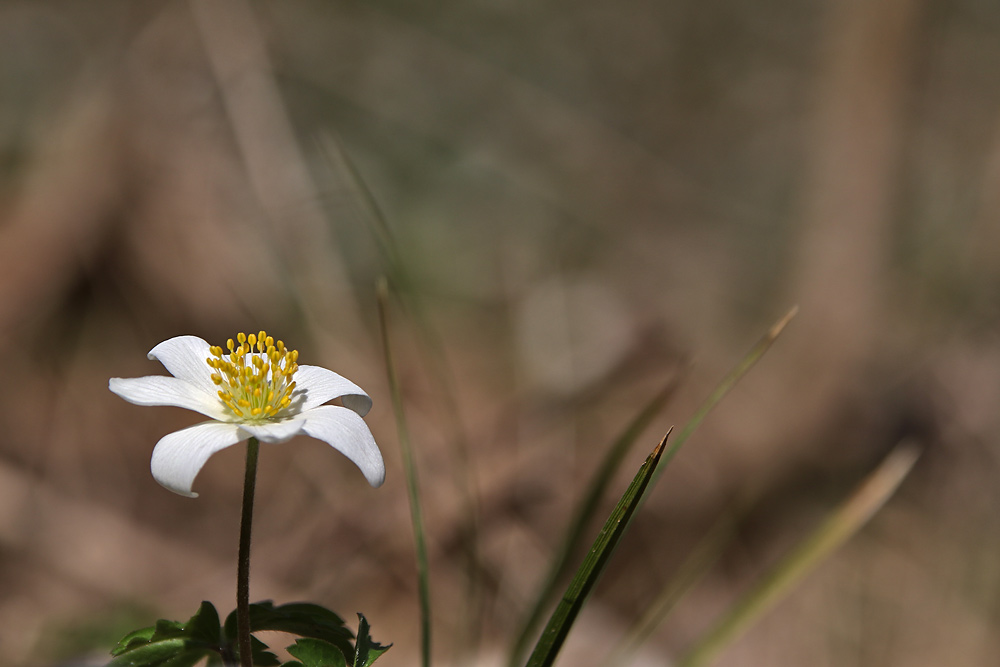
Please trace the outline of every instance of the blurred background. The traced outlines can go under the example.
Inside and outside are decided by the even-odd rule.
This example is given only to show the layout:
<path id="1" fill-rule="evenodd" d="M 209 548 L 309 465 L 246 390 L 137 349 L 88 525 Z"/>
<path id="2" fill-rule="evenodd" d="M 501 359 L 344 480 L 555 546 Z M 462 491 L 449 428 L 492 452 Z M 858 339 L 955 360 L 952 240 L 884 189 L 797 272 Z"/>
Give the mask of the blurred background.
<path id="1" fill-rule="evenodd" d="M 736 536 L 634 664 L 669 665 L 770 563 L 801 538 L 902 438 L 919 442 L 924 454 L 900 492 L 867 528 L 722 655 L 719 665 L 994 665 L 1000 645 L 1000 459 L 1000 6 L 980 0 L 502 2 L 292 1 L 269 3 L 238 0 L 42 2 L 0 0 L 0 449 L 0 645 L 10 665 L 53 665 L 103 655 L 122 634 L 162 616 L 184 620 L 207 598 L 225 614 L 233 605 L 243 454 L 238 446 L 211 459 L 188 500 L 159 488 L 148 472 L 150 451 L 160 436 L 200 420 L 182 409 L 133 407 L 107 391 L 108 378 L 164 373 L 145 353 L 164 338 L 190 333 L 219 344 L 239 331 L 265 330 L 301 351 L 301 361 L 333 368 L 368 390 L 376 404 L 367 419 L 387 459 L 387 483 L 375 491 L 347 460 L 308 438 L 261 450 L 251 598 L 319 601 L 347 618 L 364 611 L 377 641 L 396 643 L 379 665 L 414 665 L 419 647 L 413 540 L 375 308 L 375 280 L 388 271 L 397 287 L 389 318 L 423 490 L 433 582 L 436 665 L 499 665 L 575 504 L 612 439 L 669 379 L 683 373 L 681 388 L 628 456 L 603 515 L 670 424 L 681 424 L 762 333 L 795 303 L 800 313 L 770 352 L 671 462 L 570 638 L 564 664 L 595 665 L 719 520 L 738 515 Z"/>

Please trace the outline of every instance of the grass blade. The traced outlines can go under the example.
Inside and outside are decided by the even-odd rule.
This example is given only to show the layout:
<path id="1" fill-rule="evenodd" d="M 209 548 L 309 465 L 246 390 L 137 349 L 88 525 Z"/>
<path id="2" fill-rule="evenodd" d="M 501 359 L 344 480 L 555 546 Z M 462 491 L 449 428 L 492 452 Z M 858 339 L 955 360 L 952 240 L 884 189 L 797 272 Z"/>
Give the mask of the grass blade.
<path id="1" fill-rule="evenodd" d="M 662 456 L 663 463 L 669 462 L 711 411 L 763 356 L 797 312 L 797 307 L 793 307 L 771 327 L 720 383 L 692 417 Z M 524 624 L 512 650 L 508 667 L 514 667 L 520 663 L 520 656 L 535 630 L 540 619 L 555 590 L 564 565 L 563 561 L 569 557 L 566 548 L 575 531 L 584 529 L 575 520 L 563 547 L 557 555 L 539 596 Z M 637 418 L 633 425 L 642 424 L 644 419 L 651 419 L 656 409 L 648 410 L 659 405 L 661 392 Z M 631 429 L 627 429 L 606 458 L 605 463 L 612 461 L 619 455 L 619 449 L 627 446 L 624 442 Z M 590 491 L 603 490 L 601 478 L 605 471 L 601 470 Z M 586 504 L 592 501 L 589 493 L 577 516 L 578 521 L 587 509 Z M 650 487 L 655 484 L 662 472 L 663 466 L 659 466 L 651 481 Z"/>
<path id="2" fill-rule="evenodd" d="M 718 560 L 735 535 L 739 517 L 737 512 L 726 513 L 699 543 L 662 590 L 640 619 L 604 660 L 605 667 L 628 664 L 634 654 L 657 630 L 688 591 L 692 589 Z"/>
<path id="3" fill-rule="evenodd" d="M 381 279 L 377 286 L 377 299 L 381 337 L 392 399 L 409 499 L 415 542 L 418 577 L 418 590 L 421 615 L 421 654 L 423 667 L 429 667 L 431 650 L 431 607 L 428 563 L 425 532 L 420 501 L 418 480 L 403 406 L 401 389 L 393 360 L 387 322 L 388 294 L 388 285 L 386 279 Z"/>
<path id="4" fill-rule="evenodd" d="M 335 133 L 327 132 L 319 137 L 320 148 L 332 167 L 346 177 L 382 260 L 383 267 L 406 314 L 415 327 L 424 357 L 443 404 L 443 412 L 448 418 L 449 441 L 452 457 L 456 464 L 453 477 L 455 486 L 462 499 L 461 535 L 466 579 L 465 601 L 466 609 L 460 616 L 464 625 L 466 649 L 471 653 L 478 647 L 483 600 L 479 579 L 484 568 L 479 551 L 479 501 L 469 435 L 461 417 L 456 388 L 440 334 L 432 324 L 420 297 L 416 280 L 412 276 L 402 257 L 387 219 L 373 194 Z"/>
<path id="5" fill-rule="evenodd" d="M 664 463 L 669 462 L 701 424 L 705 418 L 739 381 L 760 359 L 767 351 L 798 311 L 798 307 L 794 306 L 783 317 L 779 319 L 720 383 L 687 423 L 672 443 L 669 449 L 663 455 Z M 661 466 L 659 471 L 654 478 L 651 487 L 656 484 L 665 466 Z"/>
<path id="6" fill-rule="evenodd" d="M 569 569 L 570 558 L 582 542 L 586 528 L 596 513 L 607 488 L 628 452 L 641 434 L 676 392 L 682 377 L 679 373 L 671 378 L 631 421 L 609 449 L 579 504 L 561 545 L 553 559 L 530 612 L 526 615 L 510 654 L 509 663 L 511 667 L 520 664 L 529 642 L 543 619 L 545 610 L 552 602 L 558 591 L 559 582 Z"/>
<path id="7" fill-rule="evenodd" d="M 579 612 L 582 608 L 625 532 L 646 488 L 654 475 L 670 433 L 668 432 L 643 464 L 607 520 L 551 617 L 527 663 L 527 667 L 547 667 L 552 665 Z"/>
<path id="8" fill-rule="evenodd" d="M 864 526 L 892 495 L 907 475 L 919 456 L 919 449 L 911 443 L 904 443 L 897 446 L 874 472 L 869 475 L 846 501 L 825 521 L 732 606 L 678 663 L 678 667 L 696 667 L 710 663 L 722 649 L 746 629 L 832 552 Z"/>

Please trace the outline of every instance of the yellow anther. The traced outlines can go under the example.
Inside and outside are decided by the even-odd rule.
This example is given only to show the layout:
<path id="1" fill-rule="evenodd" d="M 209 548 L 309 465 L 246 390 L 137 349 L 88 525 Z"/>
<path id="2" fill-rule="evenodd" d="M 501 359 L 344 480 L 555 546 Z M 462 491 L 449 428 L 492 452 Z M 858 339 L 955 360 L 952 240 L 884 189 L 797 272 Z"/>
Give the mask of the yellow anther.
<path id="1" fill-rule="evenodd" d="M 214 371 L 210 375 L 212 382 L 219 387 L 218 396 L 227 410 L 240 419 L 253 420 L 264 420 L 273 418 L 292 404 L 292 395 L 296 385 L 292 378 L 297 369 L 298 351 L 286 349 L 283 341 L 277 341 L 262 330 L 251 334 L 238 333 L 235 340 L 231 338 L 226 341 L 227 356 L 221 346 L 210 346 L 209 351 L 212 356 L 206 359 L 206 364 Z"/>

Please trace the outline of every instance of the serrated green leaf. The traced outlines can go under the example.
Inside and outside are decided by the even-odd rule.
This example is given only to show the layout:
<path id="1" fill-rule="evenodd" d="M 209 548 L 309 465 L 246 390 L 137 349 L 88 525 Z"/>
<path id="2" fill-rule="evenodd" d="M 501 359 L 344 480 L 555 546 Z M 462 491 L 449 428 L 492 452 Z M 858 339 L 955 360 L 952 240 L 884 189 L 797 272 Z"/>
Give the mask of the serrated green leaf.
<path id="1" fill-rule="evenodd" d="M 250 604 L 250 632 L 265 631 L 276 631 L 285 632 L 307 638 L 321 639 L 339 648 L 345 657 L 354 655 L 353 641 L 354 635 L 344 624 L 343 619 L 333 612 L 319 605 L 308 603 L 290 603 L 275 607 L 271 601 Z M 237 621 L 235 611 L 227 617 L 225 624 L 225 635 L 235 642 Z"/>
<path id="2" fill-rule="evenodd" d="M 255 667 L 276 667 L 280 665 L 280 661 L 275 654 L 270 652 L 267 645 L 253 636 L 251 636 L 252 657 L 252 661 Z"/>
<path id="3" fill-rule="evenodd" d="M 303 667 L 347 667 L 345 656 L 339 648 L 328 642 L 319 639 L 309 638 L 298 639 L 295 644 L 286 648 L 290 654 L 301 661 Z"/>
<path id="4" fill-rule="evenodd" d="M 379 657 L 389 649 L 392 645 L 382 645 L 374 641 L 369 634 L 370 628 L 369 624 L 363 614 L 358 613 L 359 621 L 359 627 L 357 635 L 355 655 L 353 667 L 369 667 Z"/>
<path id="5" fill-rule="evenodd" d="M 141 645 L 149 643 L 153 636 L 156 630 L 156 626 L 149 626 L 149 627 L 136 630 L 128 634 L 122 638 L 111 652 L 111 656 L 116 656 L 126 651 Z"/>
<path id="6" fill-rule="evenodd" d="M 223 638 L 219 616 L 214 606 L 209 601 L 203 601 L 198 611 L 184 626 L 184 631 L 188 637 L 196 641 L 200 641 L 212 645 L 221 645 Z"/>

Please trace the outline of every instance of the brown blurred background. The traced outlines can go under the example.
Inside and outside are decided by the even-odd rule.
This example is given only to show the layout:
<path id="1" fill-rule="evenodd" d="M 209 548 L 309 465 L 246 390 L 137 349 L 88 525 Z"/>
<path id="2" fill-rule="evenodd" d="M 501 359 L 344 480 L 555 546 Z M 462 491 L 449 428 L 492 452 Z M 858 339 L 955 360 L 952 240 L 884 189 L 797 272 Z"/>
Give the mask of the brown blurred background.
<path id="1" fill-rule="evenodd" d="M 41 2 L 1 0 L 0 5 L 0 337 L 5 351 L 0 396 L 0 647 L 10 665 L 40 665 L 101 655 L 118 635 L 162 616 L 184 620 L 207 598 L 224 613 L 232 609 L 242 461 L 238 446 L 211 459 L 196 483 L 197 501 L 171 495 L 148 475 L 149 452 L 160 436 L 199 420 L 181 409 L 132 407 L 107 391 L 107 379 L 163 373 L 144 353 L 171 335 L 195 334 L 217 343 L 241 330 L 265 329 L 301 351 L 301 360 L 333 368 L 367 389 L 376 403 L 368 421 L 387 459 L 388 480 L 374 491 L 344 458 L 307 439 L 262 450 L 251 596 L 323 603 L 346 617 L 363 610 L 377 640 L 396 643 L 379 665 L 414 665 L 419 644 L 412 536 L 374 305 L 374 282 L 388 267 L 359 176 L 385 214 L 405 280 L 406 307 L 389 312 L 424 493 L 433 577 L 437 664 L 496 664 L 600 455 L 636 410 L 690 358 L 694 361 L 679 394 L 633 452 L 614 488 L 617 495 L 669 424 L 681 424 L 759 335 L 793 303 L 802 309 L 781 340 L 671 464 L 571 638 L 566 664 L 588 665 L 612 644 L 720 516 L 740 512 L 739 534 L 706 580 L 686 599 L 637 664 L 669 664 L 748 583 L 800 537 L 903 437 L 918 440 L 925 454 L 902 490 L 872 524 L 722 656 L 721 665 L 994 665 L 1000 646 L 1000 488 L 997 484 L 1000 410 L 1000 6 L 981 0 L 434 2 L 304 0 L 248 3 L 241 0 Z M 476 512 L 476 586 L 466 576 L 470 487 Z"/>

